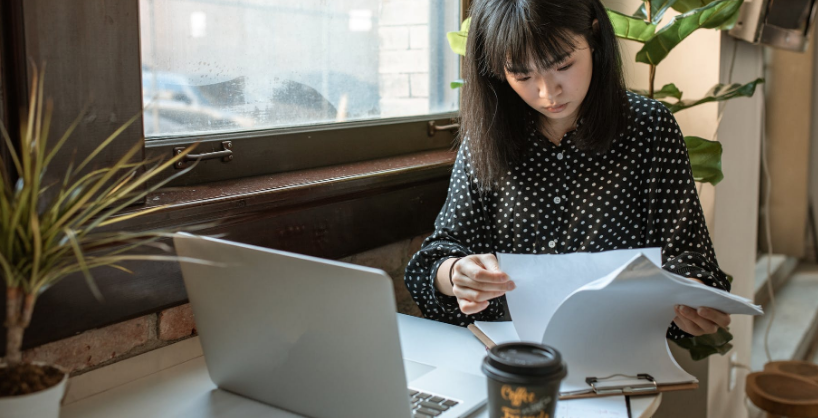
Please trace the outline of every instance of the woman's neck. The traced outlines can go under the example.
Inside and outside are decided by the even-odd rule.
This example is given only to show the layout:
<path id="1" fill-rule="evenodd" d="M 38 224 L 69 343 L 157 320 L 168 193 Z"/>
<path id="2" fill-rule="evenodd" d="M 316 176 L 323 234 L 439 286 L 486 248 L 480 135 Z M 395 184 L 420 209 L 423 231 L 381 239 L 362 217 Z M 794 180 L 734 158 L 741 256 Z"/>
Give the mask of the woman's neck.
<path id="1" fill-rule="evenodd" d="M 566 133 L 574 129 L 576 124 L 573 120 L 569 118 L 557 120 L 550 120 L 542 117 L 540 121 L 540 126 L 539 130 L 548 140 L 556 145 L 560 144 L 562 139 Z"/>

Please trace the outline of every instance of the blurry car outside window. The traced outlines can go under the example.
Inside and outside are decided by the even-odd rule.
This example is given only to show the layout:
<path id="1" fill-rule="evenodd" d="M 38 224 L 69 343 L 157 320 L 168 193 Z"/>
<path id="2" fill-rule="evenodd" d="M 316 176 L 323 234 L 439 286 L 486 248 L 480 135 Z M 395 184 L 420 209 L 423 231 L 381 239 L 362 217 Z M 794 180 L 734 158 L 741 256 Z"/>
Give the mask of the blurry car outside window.
<path id="1" fill-rule="evenodd" d="M 142 79 L 145 135 L 147 139 L 332 124 L 350 121 L 375 121 L 388 118 L 441 114 L 458 110 L 459 92 L 450 88 L 450 82 L 459 77 L 459 58 L 448 49 L 445 33 L 459 29 L 460 0 L 140 0 Z"/>

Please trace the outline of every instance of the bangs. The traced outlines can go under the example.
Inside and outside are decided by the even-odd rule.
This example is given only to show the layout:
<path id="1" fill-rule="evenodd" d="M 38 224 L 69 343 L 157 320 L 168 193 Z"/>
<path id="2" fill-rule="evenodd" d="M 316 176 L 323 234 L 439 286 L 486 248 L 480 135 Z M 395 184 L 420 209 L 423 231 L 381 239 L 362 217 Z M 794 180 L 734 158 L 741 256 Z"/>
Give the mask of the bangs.
<path id="1" fill-rule="evenodd" d="M 465 84 L 462 88 L 459 137 L 462 141 L 468 140 L 470 172 L 480 192 L 502 189 L 498 181 L 517 164 L 525 163 L 530 144 L 532 107 L 518 94 L 508 79 L 538 71 L 552 71 L 564 63 L 569 56 L 587 45 L 594 53 L 590 55 L 592 73 L 587 93 L 579 105 L 577 117 L 584 122 L 578 125 L 573 142 L 579 150 L 598 155 L 608 151 L 616 140 L 630 132 L 630 116 L 632 112 L 625 87 L 618 41 L 602 0 L 471 0 L 471 20 L 462 72 Z"/>
<path id="2" fill-rule="evenodd" d="M 511 1 L 506 10 L 497 10 L 488 17 L 484 33 L 486 37 L 483 44 L 483 59 L 479 60 L 486 65 L 485 72 L 501 79 L 505 77 L 505 71 L 516 74 L 525 74 L 534 69 L 547 70 L 564 61 L 576 50 L 575 39 L 576 34 L 566 27 L 560 27 L 552 22 L 538 25 L 534 23 L 550 20 L 531 15 L 536 11 L 528 8 L 515 7 Z M 533 64 L 537 68 L 529 68 Z"/>

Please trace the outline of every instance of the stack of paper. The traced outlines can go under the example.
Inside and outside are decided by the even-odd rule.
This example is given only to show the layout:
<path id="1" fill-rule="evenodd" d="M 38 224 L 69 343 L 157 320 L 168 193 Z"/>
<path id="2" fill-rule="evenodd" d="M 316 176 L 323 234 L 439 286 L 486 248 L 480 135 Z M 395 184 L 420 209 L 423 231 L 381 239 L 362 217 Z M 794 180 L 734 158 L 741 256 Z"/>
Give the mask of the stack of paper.
<path id="1" fill-rule="evenodd" d="M 675 316 L 674 306 L 711 307 L 730 314 L 759 315 L 763 310 L 747 299 L 716 289 L 668 272 L 660 268 L 661 250 L 657 248 L 634 250 L 620 250 L 598 253 L 578 253 L 563 255 L 540 255 L 498 254 L 500 266 L 515 282 L 517 289 L 506 294 L 513 323 L 497 323 L 477 322 L 477 326 L 497 343 L 518 340 L 540 342 L 558 348 L 568 366 L 568 375 L 560 388 L 564 395 L 569 392 L 584 393 L 590 391 L 586 377 L 604 378 L 616 374 L 631 376 L 647 373 L 661 386 L 697 383 L 696 378 L 683 370 L 670 353 L 665 336 L 667 328 Z M 610 386 L 623 387 L 645 384 L 643 379 L 620 377 L 600 381 L 600 387 Z"/>

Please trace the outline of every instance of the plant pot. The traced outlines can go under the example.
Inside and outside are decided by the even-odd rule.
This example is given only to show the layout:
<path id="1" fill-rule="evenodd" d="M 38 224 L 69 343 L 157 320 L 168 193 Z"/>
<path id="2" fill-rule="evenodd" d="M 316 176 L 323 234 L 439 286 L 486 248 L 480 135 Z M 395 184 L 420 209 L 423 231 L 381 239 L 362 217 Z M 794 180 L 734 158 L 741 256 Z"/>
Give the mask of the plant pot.
<path id="1" fill-rule="evenodd" d="M 0 397 L 0 418 L 59 418 L 61 402 L 64 396 L 68 379 L 68 373 L 65 373 L 62 379 L 59 383 L 44 390 L 24 395 L 5 397 Z M 34 363 L 35 365 L 57 367 L 41 363 Z"/>
<path id="2" fill-rule="evenodd" d="M 814 381 L 818 384 L 818 364 L 805 361 L 773 361 L 765 364 L 764 371 L 769 371 L 797 375 Z"/>
<path id="3" fill-rule="evenodd" d="M 797 375 L 772 371 L 763 371 L 749 374 L 747 377 L 745 391 L 752 402 L 761 409 L 769 413 L 781 416 L 804 418 L 818 418 L 818 383 L 812 380 Z"/>

